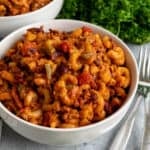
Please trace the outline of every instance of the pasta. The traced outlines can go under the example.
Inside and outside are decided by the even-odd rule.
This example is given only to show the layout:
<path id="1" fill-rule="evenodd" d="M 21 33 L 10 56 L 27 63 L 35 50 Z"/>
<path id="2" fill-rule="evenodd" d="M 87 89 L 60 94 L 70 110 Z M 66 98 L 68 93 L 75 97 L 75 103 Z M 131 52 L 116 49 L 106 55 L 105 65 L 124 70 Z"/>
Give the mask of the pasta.
<path id="1" fill-rule="evenodd" d="M 13 16 L 22 14 L 32 11 L 36 10 L 46 5 L 53 0 L 0 0 L 0 16 Z"/>
<path id="2" fill-rule="evenodd" d="M 120 108 L 126 99 L 131 80 L 130 70 L 126 65 L 126 58 L 123 49 L 116 44 L 110 37 L 101 35 L 93 32 L 90 28 L 84 27 L 68 32 L 58 31 L 50 29 L 48 32 L 44 31 L 42 27 L 38 28 L 32 28 L 27 30 L 23 37 L 19 40 L 7 51 L 5 55 L 0 61 L 0 100 L 11 112 L 25 120 L 30 122 L 36 124 L 53 128 L 73 128 L 88 125 L 104 119 Z"/>

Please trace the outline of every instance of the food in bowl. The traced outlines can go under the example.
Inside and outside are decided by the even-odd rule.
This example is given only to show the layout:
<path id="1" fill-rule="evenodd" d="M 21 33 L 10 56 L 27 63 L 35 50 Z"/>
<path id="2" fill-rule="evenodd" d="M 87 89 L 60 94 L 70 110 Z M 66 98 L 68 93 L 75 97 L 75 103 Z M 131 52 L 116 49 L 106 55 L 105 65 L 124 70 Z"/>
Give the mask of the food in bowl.
<path id="1" fill-rule="evenodd" d="M 46 32 L 42 27 L 38 28 L 32 28 L 28 29 L 21 39 L 16 42 L 6 53 L 0 61 L 0 101 L 12 112 L 23 119 L 32 123 L 53 128 L 73 128 L 88 125 L 97 122 L 106 118 L 119 109 L 126 100 L 131 81 L 131 75 L 130 70 L 126 64 L 126 58 L 124 53 L 124 49 L 119 46 L 110 36 L 93 32 L 87 25 L 68 32 L 50 29 Z"/>
<path id="2" fill-rule="evenodd" d="M 6 51 L 12 47 L 16 41 L 19 41 L 29 28 L 40 28 L 42 25 L 44 31 L 49 31 L 49 29 L 60 31 L 69 32 L 74 30 L 78 28 L 83 28 L 81 27 L 86 26 L 93 30 L 93 32 L 101 35 L 102 37 L 106 35 L 110 37 L 116 44 L 124 50 L 126 61 L 125 65 L 129 68 L 131 80 L 130 81 L 130 85 L 126 99 L 121 107 L 115 112 L 111 115 L 100 121 L 87 125 L 74 128 L 52 128 L 45 126 L 37 125 L 24 120 L 12 113 L 0 102 L 0 116 L 4 121 L 8 125 L 15 131 L 21 135 L 29 139 L 43 144 L 56 145 L 73 145 L 77 144 L 86 143 L 100 136 L 109 131 L 117 125 L 124 117 L 127 112 L 133 101 L 134 96 L 136 93 L 138 82 L 138 71 L 137 67 L 136 60 L 131 51 L 124 42 L 114 35 L 101 27 L 85 22 L 81 21 L 69 20 L 63 19 L 61 20 L 52 20 L 42 21 L 38 23 L 31 24 L 27 26 L 23 27 L 12 33 L 3 39 L 0 43 L 0 55 L 1 59 L 6 53 Z"/>
<path id="3" fill-rule="evenodd" d="M 46 5 L 52 1 L 53 0 L 25 0 L 21 1 L 15 0 L 11 1 L 5 0 L 1 0 L 0 3 L 0 16 L 11 16 L 18 15 L 33 11 L 38 9 Z"/>

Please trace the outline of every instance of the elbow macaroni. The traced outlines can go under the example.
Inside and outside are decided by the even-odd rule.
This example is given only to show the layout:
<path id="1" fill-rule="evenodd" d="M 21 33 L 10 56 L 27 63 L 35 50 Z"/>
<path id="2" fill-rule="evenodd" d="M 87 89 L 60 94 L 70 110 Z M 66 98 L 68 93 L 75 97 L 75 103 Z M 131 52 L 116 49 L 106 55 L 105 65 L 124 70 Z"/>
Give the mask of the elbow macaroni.
<path id="1" fill-rule="evenodd" d="M 43 28 L 33 28 L 28 30 L 23 39 L 18 41 L 13 46 L 0 61 L 0 101 L 11 111 L 18 116 L 25 120 L 35 124 L 46 126 L 53 128 L 72 128 L 87 125 L 102 120 L 120 108 L 126 99 L 130 85 L 131 79 L 130 71 L 125 64 L 125 57 L 123 49 L 116 44 L 110 37 L 93 33 L 91 29 L 84 27 L 70 32 L 62 32 L 54 30 L 49 30 L 49 32 L 44 32 Z M 18 0 L 15 5 L 21 5 Z"/>
<path id="2" fill-rule="evenodd" d="M 53 0 L 0 0 L 0 16 L 11 16 L 18 15 L 32 11 L 36 10 L 46 5 Z"/>

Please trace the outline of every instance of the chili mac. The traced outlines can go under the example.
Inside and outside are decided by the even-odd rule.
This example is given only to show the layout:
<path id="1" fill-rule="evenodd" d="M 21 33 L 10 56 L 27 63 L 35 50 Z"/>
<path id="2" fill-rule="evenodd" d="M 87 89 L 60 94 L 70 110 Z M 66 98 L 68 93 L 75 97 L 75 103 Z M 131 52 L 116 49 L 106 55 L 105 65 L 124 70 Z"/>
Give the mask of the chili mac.
<path id="1" fill-rule="evenodd" d="M 70 32 L 64 32 L 51 29 L 48 31 L 44 31 L 43 27 L 28 29 L 21 39 L 16 42 L 7 52 L 4 57 L 0 61 L 0 100 L 11 112 L 25 120 L 35 124 L 55 128 L 73 128 L 88 125 L 104 119 L 120 108 L 126 99 L 130 85 L 131 80 L 130 71 L 126 65 L 126 60 L 124 50 L 120 47 L 107 35 L 103 36 L 97 33 L 95 33 L 89 28 L 84 26 L 84 27 L 76 29 Z"/>
<path id="2" fill-rule="evenodd" d="M 29 12 L 34 11 L 41 8 L 42 7 L 46 5 L 52 1 L 53 0 L 0 0 L 0 16 L 13 16 L 23 14 Z"/>

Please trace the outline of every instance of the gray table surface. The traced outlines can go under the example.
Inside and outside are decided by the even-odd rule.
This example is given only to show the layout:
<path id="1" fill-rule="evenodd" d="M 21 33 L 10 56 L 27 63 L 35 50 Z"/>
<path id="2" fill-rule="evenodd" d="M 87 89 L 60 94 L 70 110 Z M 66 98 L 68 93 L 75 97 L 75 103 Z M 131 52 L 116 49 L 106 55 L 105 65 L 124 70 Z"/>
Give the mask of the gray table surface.
<path id="1" fill-rule="evenodd" d="M 59 147 L 44 145 L 33 142 L 19 135 L 11 129 L 4 123 L 3 124 L 2 132 L 2 136 L 0 144 L 0 150 L 108 150 L 112 140 L 113 140 L 114 136 L 118 129 L 124 121 L 128 114 L 124 118 L 119 125 L 110 131 L 87 144 L 78 145 L 67 147 Z M 136 116 L 136 122 L 134 128 L 134 134 L 131 136 L 130 141 L 128 145 L 128 150 L 138 150 L 138 146 L 140 145 L 140 141 L 139 132 L 142 132 L 142 118 L 143 106 L 142 102 L 140 106 L 140 108 Z M 140 48 L 140 46 L 128 44 L 128 45 L 131 49 L 137 58 L 138 51 Z M 146 45 L 146 46 L 150 47 L 150 43 Z"/>

